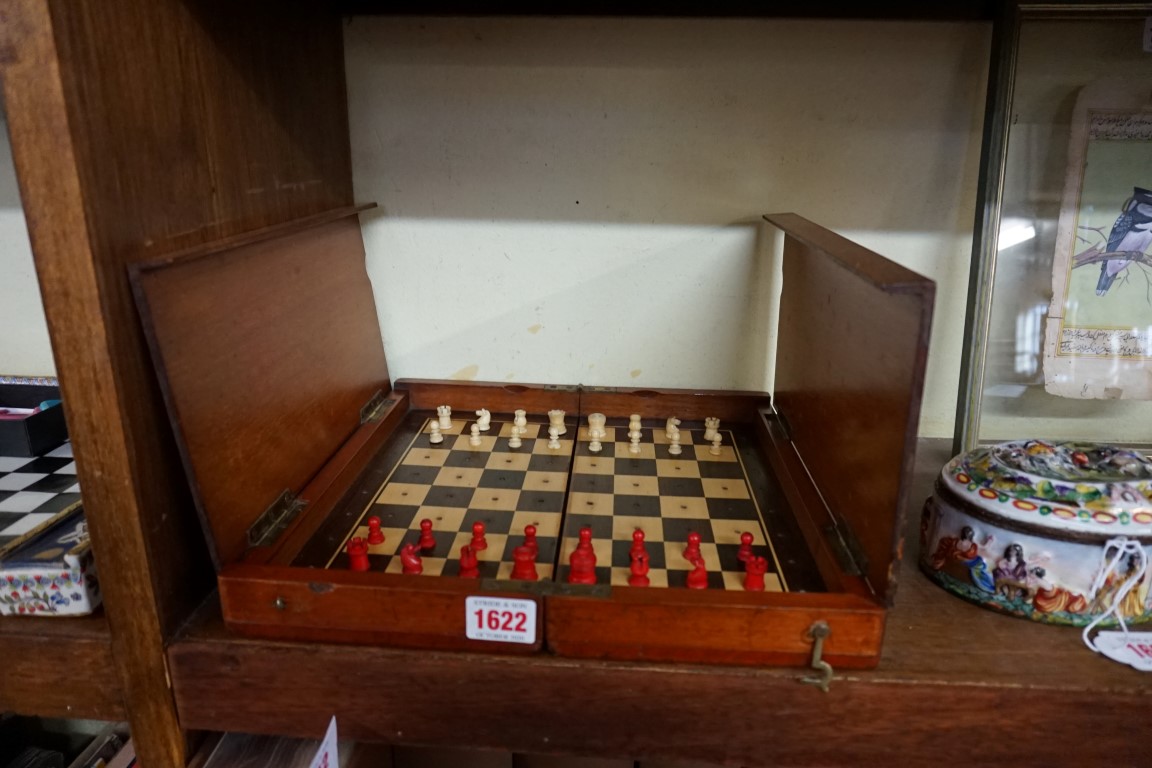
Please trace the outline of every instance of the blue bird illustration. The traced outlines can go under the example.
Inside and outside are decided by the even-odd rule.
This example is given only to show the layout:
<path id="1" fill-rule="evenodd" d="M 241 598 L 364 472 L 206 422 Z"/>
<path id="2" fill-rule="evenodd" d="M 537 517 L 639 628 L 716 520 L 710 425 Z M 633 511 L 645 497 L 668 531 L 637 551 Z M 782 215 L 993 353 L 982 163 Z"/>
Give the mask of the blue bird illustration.
<path id="1" fill-rule="evenodd" d="M 1135 186 L 1133 195 L 1125 201 L 1120 215 L 1115 222 L 1110 233 L 1106 249 L 1108 253 L 1144 253 L 1152 243 L 1152 191 Z M 1131 257 L 1107 259 L 1101 262 L 1101 268 L 1096 290 L 1097 296 L 1104 296 L 1113 284 L 1117 274 L 1126 268 L 1132 261 Z"/>

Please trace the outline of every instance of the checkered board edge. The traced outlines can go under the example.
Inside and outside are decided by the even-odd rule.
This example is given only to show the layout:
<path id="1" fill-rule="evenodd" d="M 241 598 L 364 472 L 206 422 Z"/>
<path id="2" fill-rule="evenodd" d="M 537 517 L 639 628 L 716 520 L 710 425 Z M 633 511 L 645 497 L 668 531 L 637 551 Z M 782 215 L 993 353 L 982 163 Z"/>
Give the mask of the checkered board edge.
<path id="1" fill-rule="evenodd" d="M 723 428 L 719 455 L 712 455 L 712 444 L 704 439 L 705 429 L 691 424 L 680 425 L 680 455 L 670 454 L 670 440 L 662 426 L 641 428 L 639 453 L 631 453 L 627 419 L 609 419 L 600 453 L 591 452 L 587 427 L 580 427 L 575 452 L 559 560 L 558 581 L 567 579 L 569 558 L 577 543 L 580 528 L 591 527 L 598 583 L 627 586 L 634 530 L 643 529 L 650 568 L 648 574 L 652 587 L 686 587 L 686 577 L 695 566 L 683 555 L 690 531 L 701 535 L 701 553 L 708 571 L 708 588 L 743 591 L 744 565 L 737 557 L 742 532 L 753 533 L 753 554 L 767 558 L 769 568 L 764 581 L 768 591 L 786 591 L 787 585 L 736 444 L 736 434 Z"/>
<path id="2" fill-rule="evenodd" d="M 5 551 L 21 537 L 45 524 L 81 499 L 71 444 L 67 442 L 40 457 L 12 457 L 0 456 L 0 552 Z"/>
<path id="3" fill-rule="evenodd" d="M 487 548 L 477 553 L 481 578 L 511 578 L 513 549 L 523 543 L 523 531 L 528 524 L 537 526 L 537 572 L 541 580 L 552 579 L 573 447 L 571 423 L 559 449 L 548 448 L 547 419 L 531 416 L 519 448 L 509 447 L 512 420 L 493 417 L 489 431 L 481 434 L 479 447 L 470 445 L 471 420 L 453 419 L 452 427 L 441 431 L 443 443 L 431 444 L 430 418 L 424 422 L 402 457 L 326 566 L 332 568 L 348 568 L 346 544 L 354 535 L 368 540 L 368 517 L 379 516 L 385 542 L 368 546 L 370 570 L 401 574 L 400 550 L 406 543 L 419 544 L 421 519 L 432 519 L 435 548 L 420 552 L 424 576 L 458 576 L 460 549 L 471 542 L 474 522 L 485 523 Z"/>

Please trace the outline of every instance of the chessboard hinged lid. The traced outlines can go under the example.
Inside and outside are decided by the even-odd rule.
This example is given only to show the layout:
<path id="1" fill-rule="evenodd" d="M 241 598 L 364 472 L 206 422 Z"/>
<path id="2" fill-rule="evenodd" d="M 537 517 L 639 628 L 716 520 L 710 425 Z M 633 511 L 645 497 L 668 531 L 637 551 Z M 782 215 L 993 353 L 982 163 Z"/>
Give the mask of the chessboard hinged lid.
<path id="1" fill-rule="evenodd" d="M 299 493 L 366 420 L 378 419 L 382 411 L 395 406 L 357 214 L 373 205 L 339 209 L 131 266 L 130 275 L 142 321 L 197 508 L 217 566 L 238 561 L 249 547 L 273 540 L 303 508 Z"/>

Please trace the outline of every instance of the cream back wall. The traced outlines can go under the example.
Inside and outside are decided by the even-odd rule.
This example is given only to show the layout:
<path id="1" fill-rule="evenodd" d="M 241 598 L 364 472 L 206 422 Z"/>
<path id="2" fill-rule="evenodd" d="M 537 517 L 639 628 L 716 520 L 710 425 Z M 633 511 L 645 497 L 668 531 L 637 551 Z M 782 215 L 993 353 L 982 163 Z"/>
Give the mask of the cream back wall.
<path id="1" fill-rule="evenodd" d="M 771 386 L 771 311 L 780 280 L 768 263 L 778 239 L 759 220 L 766 211 L 796 211 L 937 280 L 939 294 L 921 428 L 926 435 L 952 435 L 975 197 L 989 33 L 983 24 L 772 20 L 562 19 L 438 19 L 357 17 L 346 25 L 348 93 L 356 197 L 381 206 L 361 219 L 392 376 L 652 387 L 763 388 Z"/>

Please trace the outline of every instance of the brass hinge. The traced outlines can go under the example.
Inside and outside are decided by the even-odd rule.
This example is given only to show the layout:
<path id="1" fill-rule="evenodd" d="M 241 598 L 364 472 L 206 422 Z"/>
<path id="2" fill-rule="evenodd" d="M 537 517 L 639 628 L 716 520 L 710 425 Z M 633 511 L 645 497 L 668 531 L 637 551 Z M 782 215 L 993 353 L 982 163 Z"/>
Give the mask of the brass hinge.
<path id="1" fill-rule="evenodd" d="M 299 498 L 287 488 L 257 519 L 249 528 L 247 533 L 249 546 L 264 546 L 273 543 L 283 531 L 307 504 L 305 500 Z"/>
<path id="2" fill-rule="evenodd" d="M 571 596 L 601 598 L 607 598 L 611 596 L 611 584 L 581 585 L 550 581 L 514 581 L 499 579 L 482 579 L 480 585 L 482 590 L 496 592 L 517 592 L 529 594 L 536 596 Z"/>
<path id="3" fill-rule="evenodd" d="M 360 410 L 360 424 L 379 421 L 385 412 L 399 401 L 395 398 L 390 397 L 386 398 L 381 390 L 378 390 Z"/>

